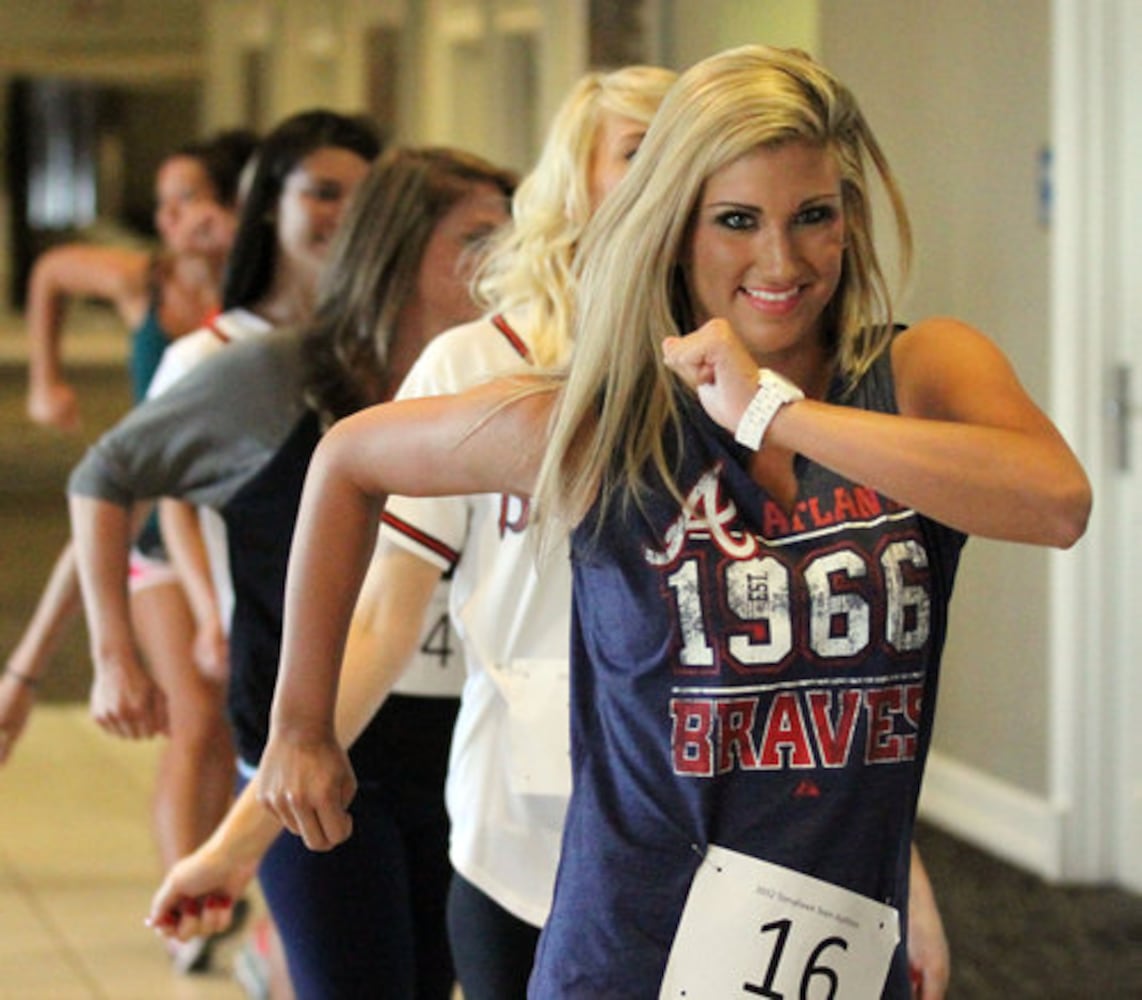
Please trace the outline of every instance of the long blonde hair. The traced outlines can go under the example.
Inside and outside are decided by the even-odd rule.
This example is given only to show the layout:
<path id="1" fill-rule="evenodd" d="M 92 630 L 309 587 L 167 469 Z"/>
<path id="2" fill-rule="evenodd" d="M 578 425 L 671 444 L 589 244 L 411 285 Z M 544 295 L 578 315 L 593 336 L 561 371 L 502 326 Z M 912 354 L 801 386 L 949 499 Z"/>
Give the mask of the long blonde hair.
<path id="1" fill-rule="evenodd" d="M 604 507 L 618 497 L 641 506 L 648 463 L 677 494 L 668 454 L 672 449 L 667 428 L 678 441 L 679 421 L 672 378 L 660 359 L 662 338 L 689 332 L 693 323 L 678 263 L 704 183 L 713 173 L 758 147 L 805 140 L 831 150 L 840 165 L 847 237 L 841 282 L 824 319 L 837 369 L 853 384 L 883 350 L 891 335 L 891 298 L 873 246 L 865 161 L 871 161 L 889 198 L 896 220 L 904 271 L 912 244 L 903 201 L 882 151 L 848 89 L 803 52 L 746 45 L 711 57 L 687 70 L 664 100 L 628 173 L 598 211 L 582 237 L 576 266 L 579 302 L 575 323 L 576 353 L 558 409 L 535 493 L 539 512 L 573 524 L 598 497 Z"/>
<path id="2" fill-rule="evenodd" d="M 496 236 L 475 279 L 475 297 L 485 310 L 501 312 L 524 309 L 534 357 L 539 366 L 549 366 L 565 360 L 570 348 L 573 301 L 572 261 L 577 244 L 593 212 L 589 187 L 592 159 L 602 114 L 608 111 L 648 125 L 661 101 L 676 78 L 675 72 L 653 66 L 631 66 L 613 71 L 588 73 L 575 84 L 553 119 L 536 166 L 521 183 L 513 200 L 512 223 Z"/>

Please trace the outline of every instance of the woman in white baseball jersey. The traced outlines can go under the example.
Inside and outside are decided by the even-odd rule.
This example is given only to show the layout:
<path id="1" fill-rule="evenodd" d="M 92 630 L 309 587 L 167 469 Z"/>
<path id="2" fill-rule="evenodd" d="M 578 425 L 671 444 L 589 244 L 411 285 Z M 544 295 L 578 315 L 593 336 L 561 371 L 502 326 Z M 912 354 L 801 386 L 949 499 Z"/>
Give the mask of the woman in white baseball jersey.
<path id="1" fill-rule="evenodd" d="M 454 626 L 464 645 L 467 675 L 450 758 L 446 795 L 452 826 L 450 853 L 454 870 L 448 905 L 449 936 L 461 986 L 467 1000 L 507 1000 L 524 995 L 538 936 L 549 910 L 570 779 L 567 703 L 570 585 L 565 550 L 537 563 L 526 498 L 497 493 L 455 498 L 394 498 L 383 519 L 381 540 L 349 644 L 353 659 L 379 657 L 407 629 L 390 596 L 396 580 L 403 589 L 416 579 L 424 589 L 443 573 L 451 575 L 450 605 Z M 675 74 L 659 68 L 636 66 L 581 78 L 553 121 L 536 169 L 523 182 L 513 204 L 514 223 L 486 264 L 479 287 L 490 313 L 483 320 L 448 332 L 420 359 L 400 390 L 401 398 L 456 392 L 488 377 L 563 362 L 570 351 L 571 263 L 578 237 L 601 201 L 625 171 Z"/>

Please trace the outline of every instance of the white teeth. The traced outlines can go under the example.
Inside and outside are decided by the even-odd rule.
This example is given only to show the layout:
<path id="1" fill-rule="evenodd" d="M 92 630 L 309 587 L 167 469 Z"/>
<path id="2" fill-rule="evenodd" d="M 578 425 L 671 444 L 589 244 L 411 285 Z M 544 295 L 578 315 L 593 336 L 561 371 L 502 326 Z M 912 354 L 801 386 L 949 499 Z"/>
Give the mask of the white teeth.
<path id="1" fill-rule="evenodd" d="M 761 301 L 773 303 L 779 303 L 788 301 L 796 296 L 798 289 L 795 287 L 782 292 L 776 292 L 765 290 L 754 290 L 747 288 L 743 289 L 748 296 Z"/>

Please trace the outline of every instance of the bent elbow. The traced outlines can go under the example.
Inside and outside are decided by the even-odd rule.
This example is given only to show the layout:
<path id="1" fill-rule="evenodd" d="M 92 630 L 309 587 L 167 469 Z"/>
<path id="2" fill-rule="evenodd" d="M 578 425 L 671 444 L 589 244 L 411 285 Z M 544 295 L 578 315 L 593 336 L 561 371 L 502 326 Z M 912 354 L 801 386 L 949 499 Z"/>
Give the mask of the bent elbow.
<path id="1" fill-rule="evenodd" d="M 1093 502 L 1093 494 L 1090 484 L 1085 475 L 1080 475 L 1070 487 L 1063 490 L 1058 499 L 1051 538 L 1049 544 L 1064 550 L 1072 547 L 1083 537 L 1088 525 Z"/>

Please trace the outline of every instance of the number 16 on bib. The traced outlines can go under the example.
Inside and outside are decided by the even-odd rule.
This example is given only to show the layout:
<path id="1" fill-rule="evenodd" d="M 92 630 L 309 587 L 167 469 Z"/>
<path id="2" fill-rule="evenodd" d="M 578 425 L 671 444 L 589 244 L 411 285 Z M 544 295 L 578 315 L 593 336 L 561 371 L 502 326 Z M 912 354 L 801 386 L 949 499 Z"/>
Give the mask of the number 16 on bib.
<path id="1" fill-rule="evenodd" d="M 892 907 L 821 880 L 711 844 L 693 880 L 670 953 L 659 997 L 667 1000 L 880 1000 L 899 936 L 899 913 Z"/>

